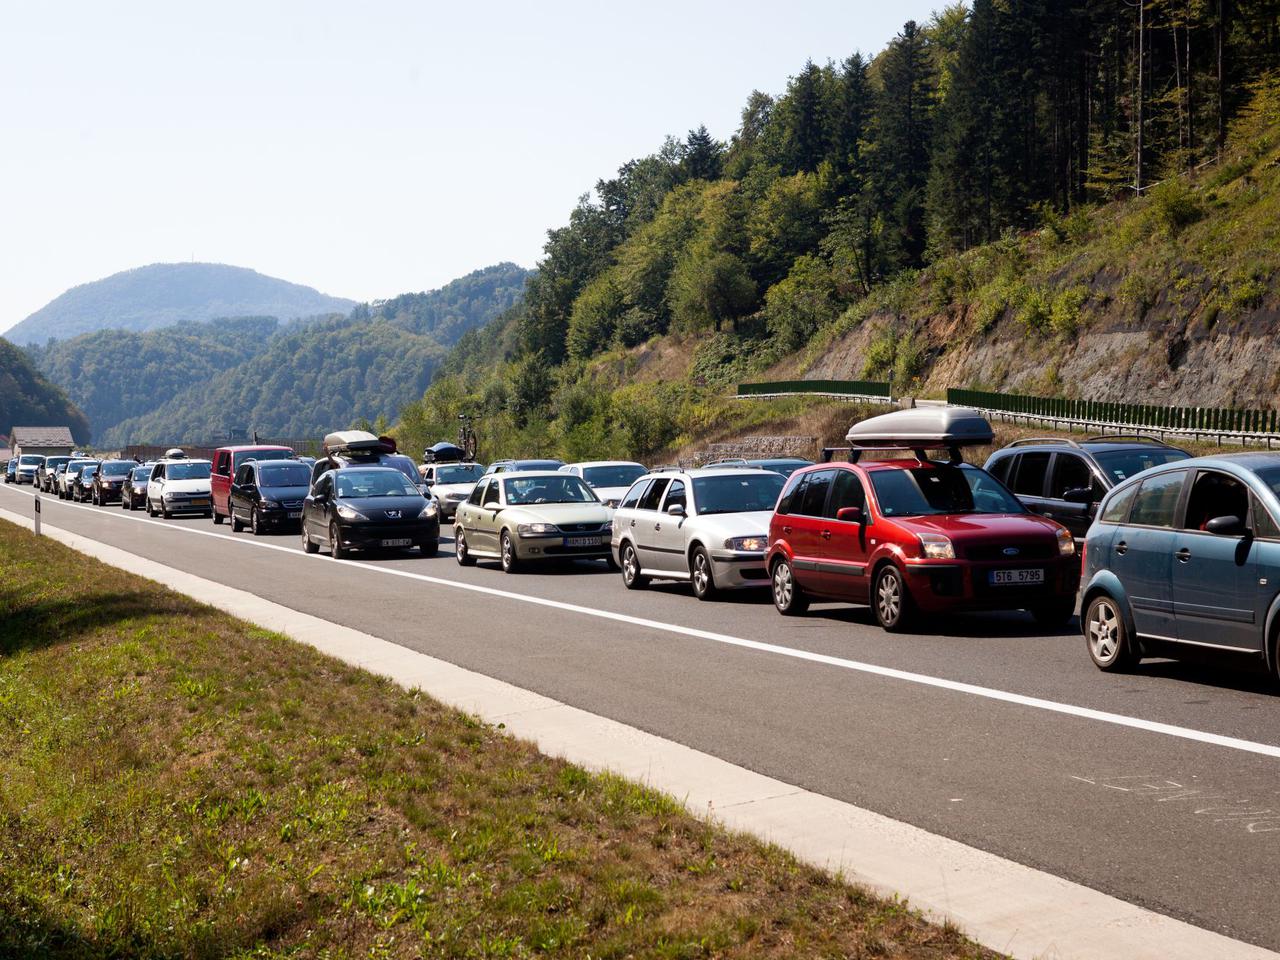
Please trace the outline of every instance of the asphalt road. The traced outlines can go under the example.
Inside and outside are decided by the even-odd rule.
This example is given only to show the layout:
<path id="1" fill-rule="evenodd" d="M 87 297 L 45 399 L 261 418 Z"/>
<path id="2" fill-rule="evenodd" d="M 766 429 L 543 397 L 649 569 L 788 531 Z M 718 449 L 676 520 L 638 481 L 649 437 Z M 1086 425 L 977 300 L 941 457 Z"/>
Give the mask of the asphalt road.
<path id="1" fill-rule="evenodd" d="M 1103 675 L 1092 666 L 1076 627 L 1048 636 L 1023 615 L 951 617 L 907 636 L 882 633 L 865 609 L 821 604 L 802 620 L 780 618 L 763 592 L 702 604 L 681 584 L 631 592 L 601 563 L 578 563 L 506 576 L 493 564 L 460 569 L 445 538 L 437 558 L 393 554 L 340 562 L 302 555 L 298 536 L 237 534 L 206 519 L 165 520 L 44 498 L 43 521 L 386 639 L 699 749 L 773 777 L 861 806 L 1236 938 L 1280 950 L 1280 917 L 1273 888 L 1280 859 L 1280 698 L 1261 674 L 1163 661 L 1146 662 L 1133 675 Z M 0 485 L 0 507 L 31 515 L 31 488 Z"/>

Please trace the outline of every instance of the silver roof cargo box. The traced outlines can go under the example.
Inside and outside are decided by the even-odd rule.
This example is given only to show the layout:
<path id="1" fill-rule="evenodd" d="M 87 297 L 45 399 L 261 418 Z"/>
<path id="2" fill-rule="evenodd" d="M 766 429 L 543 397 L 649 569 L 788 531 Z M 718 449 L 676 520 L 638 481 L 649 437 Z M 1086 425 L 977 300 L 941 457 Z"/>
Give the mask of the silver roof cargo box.
<path id="1" fill-rule="evenodd" d="M 324 453 L 342 455 L 364 452 L 374 453 L 383 451 L 384 443 L 380 438 L 369 432 L 357 430 L 336 431 L 325 436 L 323 443 Z"/>
<path id="2" fill-rule="evenodd" d="M 953 462 L 960 462 L 959 450 L 963 447 L 991 445 L 994 440 L 994 432 L 989 422 L 975 409 L 959 407 L 925 407 L 901 410 L 868 418 L 852 425 L 845 437 L 849 447 L 824 449 L 824 460 L 830 460 L 836 451 L 849 452 L 851 460 L 856 461 L 862 450 L 913 450 L 920 459 L 925 459 L 925 451 L 943 449 L 949 450 Z"/>

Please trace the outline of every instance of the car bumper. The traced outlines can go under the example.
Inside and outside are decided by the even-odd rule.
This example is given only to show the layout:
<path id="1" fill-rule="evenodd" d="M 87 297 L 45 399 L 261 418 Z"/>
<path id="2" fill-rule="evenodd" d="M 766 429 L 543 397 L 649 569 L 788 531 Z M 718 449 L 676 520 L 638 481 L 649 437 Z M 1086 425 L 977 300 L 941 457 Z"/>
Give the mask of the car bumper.
<path id="1" fill-rule="evenodd" d="M 292 508 L 279 508 L 266 510 L 259 508 L 260 522 L 264 523 L 269 526 L 295 526 L 301 523 L 302 506 Z"/>
<path id="2" fill-rule="evenodd" d="M 443 501 L 437 500 L 438 514 L 442 520 L 452 521 L 456 516 L 457 510 L 460 504 L 466 501 Z"/>
<path id="3" fill-rule="evenodd" d="M 35 472 L 20 472 L 16 474 L 16 482 L 20 484 L 26 483 L 35 485 Z"/>
<path id="4" fill-rule="evenodd" d="M 718 550 L 711 552 L 712 568 L 715 585 L 718 589 L 743 589 L 766 586 L 770 583 L 764 551 L 738 551 Z"/>
<path id="5" fill-rule="evenodd" d="M 384 540 L 409 540 L 411 546 L 438 541 L 440 528 L 438 519 L 431 520 L 395 523 L 341 524 L 338 529 L 339 540 L 344 548 L 357 549 L 381 549 Z"/>
<path id="6" fill-rule="evenodd" d="M 918 608 L 928 613 L 1027 609 L 1041 605 L 1074 602 L 1080 582 L 1080 565 L 1078 555 L 1020 565 L 1026 568 L 1039 568 L 1045 571 L 1044 583 L 1038 584 L 1014 585 L 993 585 L 990 581 L 990 571 L 1011 569 L 1009 564 L 935 562 L 906 565 L 907 583 L 912 598 Z"/>
<path id="7" fill-rule="evenodd" d="M 118 487 L 112 488 L 104 487 L 99 490 L 99 501 L 106 503 L 121 500 L 123 493 L 122 488 Z"/>
<path id="8" fill-rule="evenodd" d="M 576 546 L 566 546 L 564 537 L 516 537 L 515 546 L 517 557 L 522 560 L 567 559 L 599 559 L 611 557 L 612 552 L 608 535 L 600 534 L 598 545 Z"/>
<path id="9" fill-rule="evenodd" d="M 201 498 L 194 501 L 163 501 L 164 506 L 171 514 L 188 513 L 195 513 L 206 514 L 210 512 L 212 502 L 211 498 Z"/>

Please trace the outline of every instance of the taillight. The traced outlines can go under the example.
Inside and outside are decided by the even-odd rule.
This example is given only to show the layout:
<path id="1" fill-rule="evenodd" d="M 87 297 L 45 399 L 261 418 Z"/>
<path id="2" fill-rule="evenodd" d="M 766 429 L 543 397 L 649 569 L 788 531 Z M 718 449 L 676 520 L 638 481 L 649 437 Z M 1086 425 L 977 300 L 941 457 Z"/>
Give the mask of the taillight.
<path id="1" fill-rule="evenodd" d="M 1086 568 L 1088 543 L 1087 540 L 1082 541 L 1081 548 L 1081 568 L 1082 570 Z"/>

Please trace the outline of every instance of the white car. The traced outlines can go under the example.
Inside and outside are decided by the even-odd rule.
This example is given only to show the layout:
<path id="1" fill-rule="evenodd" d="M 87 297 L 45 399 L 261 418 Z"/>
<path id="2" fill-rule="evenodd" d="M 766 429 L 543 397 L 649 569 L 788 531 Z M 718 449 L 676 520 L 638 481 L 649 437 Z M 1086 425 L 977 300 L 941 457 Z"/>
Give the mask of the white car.
<path id="1" fill-rule="evenodd" d="M 568 464 L 560 468 L 560 471 L 570 473 L 581 478 L 593 489 L 600 500 L 610 507 L 616 507 L 632 484 L 639 478 L 648 472 L 646 467 L 639 463 L 628 461 L 594 461 Z"/>
<path id="2" fill-rule="evenodd" d="M 485 474 L 485 465 L 467 462 L 429 463 L 419 467 L 423 482 L 429 487 L 430 495 L 437 504 L 442 521 L 454 519 L 459 504 L 469 497 L 476 484 Z"/>
<path id="3" fill-rule="evenodd" d="M 197 513 L 209 517 L 212 511 L 211 476 L 211 461 L 204 459 L 195 459 L 167 457 L 155 463 L 148 481 L 146 493 L 146 508 L 150 517 L 160 515 L 167 519 L 178 513 Z"/>
<path id="4" fill-rule="evenodd" d="M 718 591 L 768 586 L 770 582 L 765 560 L 771 519 L 785 479 L 776 472 L 760 469 L 723 467 L 687 470 L 659 470 L 641 477 L 626 493 L 613 517 L 611 544 L 614 560 L 621 568 L 626 588 L 641 589 L 653 578 L 690 581 L 699 600 L 712 599 Z"/>

